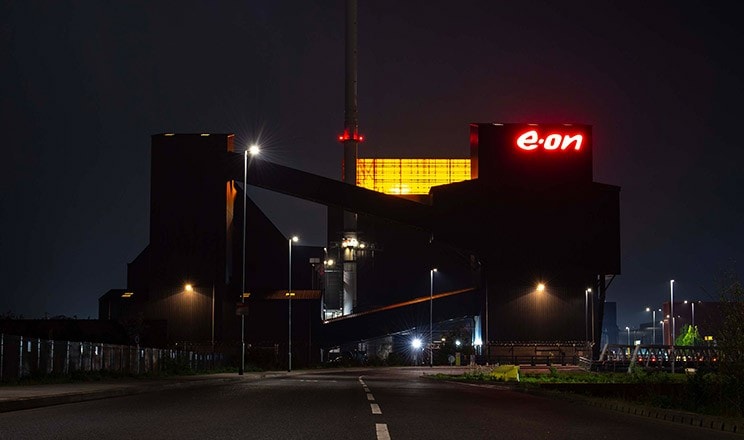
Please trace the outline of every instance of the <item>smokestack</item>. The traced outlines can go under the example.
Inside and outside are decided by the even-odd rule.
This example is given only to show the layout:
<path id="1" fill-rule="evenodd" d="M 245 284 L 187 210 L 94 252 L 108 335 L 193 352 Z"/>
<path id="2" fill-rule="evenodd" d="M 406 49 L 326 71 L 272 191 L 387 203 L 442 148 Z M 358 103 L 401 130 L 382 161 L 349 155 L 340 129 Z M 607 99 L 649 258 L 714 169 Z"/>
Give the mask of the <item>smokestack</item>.
<path id="1" fill-rule="evenodd" d="M 363 139 L 359 134 L 358 125 L 357 80 L 357 0 L 346 0 L 345 52 L 345 109 L 344 132 L 338 139 L 344 144 L 344 159 L 342 168 L 343 182 L 356 186 L 356 165 L 358 145 Z"/>
<path id="2" fill-rule="evenodd" d="M 357 0 L 346 0 L 346 9 L 345 56 L 346 63 L 345 70 L 345 111 L 344 132 L 340 139 L 344 146 L 344 159 L 342 168 L 343 182 L 352 185 L 356 185 L 356 166 L 358 145 L 363 139 L 358 130 L 357 87 Z M 357 275 L 356 250 L 354 246 L 342 246 L 343 258 L 343 282 L 342 315 L 352 314 L 357 304 Z M 343 224 L 344 230 L 341 243 L 357 243 L 357 216 L 355 212 L 343 211 Z"/>

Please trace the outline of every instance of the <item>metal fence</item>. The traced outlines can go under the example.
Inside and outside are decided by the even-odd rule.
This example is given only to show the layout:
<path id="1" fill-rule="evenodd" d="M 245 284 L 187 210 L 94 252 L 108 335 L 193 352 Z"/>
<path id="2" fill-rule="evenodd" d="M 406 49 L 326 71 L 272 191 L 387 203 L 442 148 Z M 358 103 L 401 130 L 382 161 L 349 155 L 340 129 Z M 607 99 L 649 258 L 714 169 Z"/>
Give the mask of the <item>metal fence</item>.
<path id="1" fill-rule="evenodd" d="M 224 354 L 207 351 L 150 348 L 135 346 L 87 342 L 59 341 L 0 334 L 0 382 L 12 381 L 32 376 L 69 375 L 79 372 L 108 372 L 133 375 L 162 373 L 176 369 L 191 371 L 204 371 L 224 367 L 228 364 L 229 357 Z"/>

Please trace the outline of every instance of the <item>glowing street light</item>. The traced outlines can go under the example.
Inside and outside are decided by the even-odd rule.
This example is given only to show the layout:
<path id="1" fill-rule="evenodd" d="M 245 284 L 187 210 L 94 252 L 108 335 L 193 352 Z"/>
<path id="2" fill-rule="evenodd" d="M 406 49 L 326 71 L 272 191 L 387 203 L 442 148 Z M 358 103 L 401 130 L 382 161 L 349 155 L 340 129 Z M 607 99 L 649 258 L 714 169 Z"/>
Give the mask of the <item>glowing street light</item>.
<path id="1" fill-rule="evenodd" d="M 414 361 L 414 365 L 418 365 L 418 354 L 421 348 L 422 344 L 422 342 L 420 338 L 415 338 L 411 341 L 411 345 L 413 349 Z"/>
<path id="2" fill-rule="evenodd" d="M 630 329 L 627 325 L 625 328 L 627 331 L 627 335 L 628 345 L 630 345 Z"/>
<path id="3" fill-rule="evenodd" d="M 591 294 L 592 290 L 588 287 L 585 291 L 585 339 L 588 343 L 589 339 L 588 333 L 589 323 L 589 305 L 588 307 L 589 295 Z"/>
<path id="4" fill-rule="evenodd" d="M 689 302 L 691 306 L 691 324 L 693 328 L 695 325 L 695 301 L 689 301 Z M 685 300 L 683 304 L 687 304 L 689 300 Z"/>
<path id="5" fill-rule="evenodd" d="M 656 310 L 652 310 L 650 307 L 646 307 L 645 311 L 648 312 L 652 312 L 652 328 L 653 340 L 652 344 L 656 344 L 656 335 L 655 328 L 656 320 L 655 316 Z"/>
<path id="6" fill-rule="evenodd" d="M 248 155 L 255 156 L 260 153 L 260 148 L 255 144 L 244 150 L 243 206 L 242 249 L 242 277 L 241 300 L 241 304 L 245 304 L 245 299 L 247 295 L 246 288 L 246 279 L 245 275 L 246 261 L 246 237 L 247 221 L 246 217 L 247 197 L 247 182 L 248 160 Z M 241 362 L 239 370 L 239 375 L 243 375 L 245 368 L 245 315 L 241 313 Z"/>
<path id="7" fill-rule="evenodd" d="M 433 306 L 433 280 L 434 272 L 438 272 L 436 268 L 430 269 L 430 304 L 429 341 L 430 363 L 430 367 L 433 367 L 433 330 L 432 326 Z"/>
<path id="8" fill-rule="evenodd" d="M 291 306 L 292 302 L 292 298 L 295 294 L 292 291 L 292 242 L 298 242 L 299 238 L 297 236 L 293 236 L 288 240 L 289 258 L 288 285 L 288 292 L 285 294 L 288 298 L 288 372 L 291 372 L 292 366 L 292 329 L 291 331 L 292 323 L 292 310 Z"/>
<path id="9" fill-rule="evenodd" d="M 538 283 L 536 290 L 539 292 L 543 292 L 545 289 L 545 284 L 543 283 Z"/>

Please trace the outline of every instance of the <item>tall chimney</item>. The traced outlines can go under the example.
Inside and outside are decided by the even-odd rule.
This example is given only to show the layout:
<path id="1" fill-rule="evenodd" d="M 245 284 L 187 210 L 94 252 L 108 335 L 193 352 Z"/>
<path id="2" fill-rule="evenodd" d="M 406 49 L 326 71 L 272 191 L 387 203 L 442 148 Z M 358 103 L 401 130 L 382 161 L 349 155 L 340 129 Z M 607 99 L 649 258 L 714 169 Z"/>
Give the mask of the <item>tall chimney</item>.
<path id="1" fill-rule="evenodd" d="M 358 130 L 357 87 L 357 0 L 346 0 L 345 57 L 346 61 L 345 72 L 345 111 L 344 132 L 340 139 L 344 146 L 344 159 L 342 168 L 343 182 L 352 185 L 356 185 L 356 166 L 358 145 L 363 139 Z M 357 304 L 357 275 L 356 252 L 355 246 L 342 246 L 343 260 L 343 283 L 342 312 L 344 316 L 353 312 Z M 357 213 L 343 210 L 343 234 L 341 243 L 357 243 Z"/>
<path id="2" fill-rule="evenodd" d="M 344 159 L 342 168 L 343 182 L 356 186 L 356 165 L 358 144 L 363 139 L 359 134 L 358 125 L 357 80 L 357 0 L 346 0 L 345 52 L 345 106 L 344 129 L 343 135 L 338 138 L 344 144 Z"/>

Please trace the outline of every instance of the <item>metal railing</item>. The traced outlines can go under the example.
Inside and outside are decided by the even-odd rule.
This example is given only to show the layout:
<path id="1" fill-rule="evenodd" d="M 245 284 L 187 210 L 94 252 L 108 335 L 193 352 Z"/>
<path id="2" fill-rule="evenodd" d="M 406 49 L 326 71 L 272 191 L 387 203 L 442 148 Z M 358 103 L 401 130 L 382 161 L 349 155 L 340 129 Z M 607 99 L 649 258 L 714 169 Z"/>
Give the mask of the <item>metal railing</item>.
<path id="1" fill-rule="evenodd" d="M 49 340 L 4 334 L 0 334 L 0 382 L 6 382 L 33 376 L 70 375 L 76 372 L 107 372 L 134 375 L 162 373 L 172 371 L 204 371 L 227 366 L 229 355 L 207 351 L 152 348 L 128 345 L 107 344 L 103 343 Z"/>
<path id="2" fill-rule="evenodd" d="M 602 371 L 630 371 L 635 365 L 645 369 L 664 370 L 671 370 L 676 366 L 676 371 L 680 372 L 687 368 L 699 368 L 704 367 L 715 370 L 720 362 L 721 354 L 717 347 L 709 346 L 676 346 L 672 347 L 665 345 L 644 345 L 606 344 L 600 354 L 599 359 L 584 364 L 587 370 Z"/>

